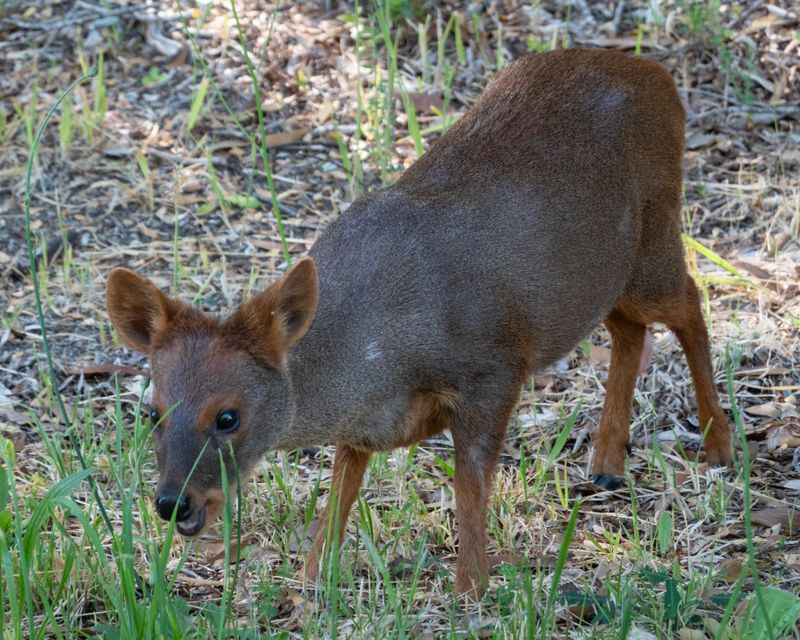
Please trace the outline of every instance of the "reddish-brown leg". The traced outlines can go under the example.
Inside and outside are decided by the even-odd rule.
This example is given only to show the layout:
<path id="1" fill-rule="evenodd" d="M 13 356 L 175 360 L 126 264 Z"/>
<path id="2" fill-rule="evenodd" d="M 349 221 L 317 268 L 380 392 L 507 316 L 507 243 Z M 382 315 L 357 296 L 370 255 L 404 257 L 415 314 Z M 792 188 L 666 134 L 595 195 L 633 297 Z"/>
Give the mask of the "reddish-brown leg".
<path id="1" fill-rule="evenodd" d="M 457 507 L 458 539 L 458 554 L 455 586 L 458 595 L 480 600 L 488 584 L 489 568 L 487 549 L 486 519 L 489 499 L 491 495 L 494 473 L 511 409 L 509 406 L 498 413 L 486 415 L 482 421 L 462 422 L 452 430 L 456 457 L 455 478 L 455 492 Z"/>
<path id="2" fill-rule="evenodd" d="M 358 494 L 366 467 L 371 453 L 354 449 L 346 445 L 339 445 L 336 450 L 329 498 L 321 516 L 320 525 L 313 545 L 307 556 L 304 569 L 304 578 L 306 582 L 314 582 L 319 574 L 320 563 L 329 540 L 334 541 L 334 532 L 338 532 L 336 543 L 337 550 L 344 537 L 347 519 Z"/>
<path id="3" fill-rule="evenodd" d="M 691 373 L 696 392 L 700 428 L 704 433 L 704 444 L 708 463 L 714 465 L 731 465 L 730 434 L 728 422 L 719 404 L 714 382 L 708 335 L 702 312 L 699 294 L 696 286 L 690 277 L 687 283 L 686 293 L 682 304 L 675 308 L 674 313 L 667 313 L 663 320 L 671 330 L 675 332 L 684 350 Z"/>
<path id="4" fill-rule="evenodd" d="M 614 309 L 605 321 L 611 335 L 612 347 L 608 379 L 599 432 L 592 465 L 592 477 L 596 485 L 612 490 L 618 487 L 624 471 L 624 460 L 628 442 L 632 398 L 639 369 L 645 340 L 646 326 L 629 319 L 619 311 Z"/>

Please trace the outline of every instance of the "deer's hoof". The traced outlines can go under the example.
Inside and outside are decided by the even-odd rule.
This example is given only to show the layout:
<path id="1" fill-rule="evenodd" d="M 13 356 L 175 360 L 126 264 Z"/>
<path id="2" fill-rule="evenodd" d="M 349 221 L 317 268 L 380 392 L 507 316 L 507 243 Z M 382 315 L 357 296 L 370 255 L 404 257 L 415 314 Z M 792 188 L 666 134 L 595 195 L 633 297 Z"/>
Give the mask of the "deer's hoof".
<path id="1" fill-rule="evenodd" d="M 597 474 L 592 477 L 593 484 L 600 488 L 609 491 L 615 491 L 623 485 L 624 479 L 620 477 L 611 475 L 601 474 Z"/>

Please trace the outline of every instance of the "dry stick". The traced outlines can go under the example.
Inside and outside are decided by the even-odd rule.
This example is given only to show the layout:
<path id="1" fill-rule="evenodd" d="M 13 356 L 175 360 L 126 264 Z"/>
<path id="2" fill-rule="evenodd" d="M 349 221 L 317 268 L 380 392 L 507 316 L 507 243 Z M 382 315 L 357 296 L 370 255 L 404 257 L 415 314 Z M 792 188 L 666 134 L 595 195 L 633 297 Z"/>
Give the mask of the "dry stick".
<path id="1" fill-rule="evenodd" d="M 0 22 L 14 26 L 22 29 L 44 31 L 59 29 L 68 26 L 90 22 L 94 23 L 111 18 L 122 15 L 135 12 L 155 6 L 147 3 L 113 9 L 108 9 L 101 7 L 94 7 L 85 3 L 79 3 L 85 8 L 95 11 L 95 15 L 85 14 L 69 18 L 44 22 L 28 22 L 12 18 L 8 18 L 4 19 Z M 83 81 L 88 76 L 84 76 L 78 83 Z M 71 92 L 71 87 L 67 92 Z"/>
<path id="2" fill-rule="evenodd" d="M 67 435 L 81 467 L 85 472 L 89 468 L 84 458 L 65 407 L 57 381 L 47 333 L 38 278 L 38 268 L 32 240 L 30 217 L 31 183 L 32 167 L 37 150 L 46 125 L 61 103 L 74 89 L 80 83 L 97 75 L 97 67 L 91 67 L 85 74 L 75 81 L 61 94 L 45 116 L 36 133 L 26 166 L 24 214 L 26 243 L 34 292 L 35 303 L 42 341 L 42 347 L 45 353 L 51 385 L 62 420 L 67 429 Z M 102 502 L 93 476 L 90 474 L 87 478 L 91 487 L 93 495 L 109 532 L 113 537 L 113 526 Z"/>

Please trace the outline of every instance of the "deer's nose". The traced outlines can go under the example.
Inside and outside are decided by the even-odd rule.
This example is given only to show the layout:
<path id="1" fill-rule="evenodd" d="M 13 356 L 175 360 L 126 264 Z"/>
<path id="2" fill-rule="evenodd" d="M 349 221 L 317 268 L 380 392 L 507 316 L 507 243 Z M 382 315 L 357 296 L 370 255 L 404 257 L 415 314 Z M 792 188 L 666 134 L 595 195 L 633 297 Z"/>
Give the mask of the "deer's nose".
<path id="1" fill-rule="evenodd" d="M 162 519 L 169 520 L 174 512 L 177 508 L 176 521 L 180 522 L 187 519 L 190 515 L 192 511 L 190 498 L 187 496 L 180 496 L 176 493 L 162 493 L 155 501 L 156 510 Z"/>

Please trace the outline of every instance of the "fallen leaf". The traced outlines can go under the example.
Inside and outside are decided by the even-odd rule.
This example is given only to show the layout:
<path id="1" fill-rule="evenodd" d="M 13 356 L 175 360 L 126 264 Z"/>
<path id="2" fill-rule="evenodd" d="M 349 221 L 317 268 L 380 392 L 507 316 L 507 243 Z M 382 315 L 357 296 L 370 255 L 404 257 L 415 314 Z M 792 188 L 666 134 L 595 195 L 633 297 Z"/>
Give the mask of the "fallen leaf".
<path id="1" fill-rule="evenodd" d="M 778 449 L 800 447 L 800 424 L 794 423 L 788 423 L 780 426 L 769 431 L 767 439 L 767 447 L 770 452 Z"/>
<path id="2" fill-rule="evenodd" d="M 201 544 L 199 549 L 200 553 L 208 564 L 213 565 L 219 562 L 223 562 L 226 554 L 226 548 L 223 541 L 210 541 Z M 253 545 L 258 541 L 252 536 L 244 536 L 241 541 L 241 546 L 238 547 L 239 552 L 238 557 L 239 561 L 248 555 L 246 548 Z M 229 548 L 229 559 L 231 563 L 237 562 L 237 540 L 231 540 L 231 541 Z"/>
<path id="3" fill-rule="evenodd" d="M 768 280 L 772 278 L 772 275 L 764 269 L 754 264 L 739 260 L 735 260 L 733 265 L 761 279 Z"/>
<path id="4" fill-rule="evenodd" d="M 629 640 L 658 640 L 657 636 L 639 627 L 634 626 L 630 630 L 629 635 L 627 636 Z"/>
<path id="5" fill-rule="evenodd" d="M 269 134 L 266 137 L 266 144 L 268 148 L 278 147 L 294 143 L 300 140 L 310 131 L 310 127 L 303 127 L 295 130 Z"/>
<path id="6" fill-rule="evenodd" d="M 751 519 L 752 523 L 769 528 L 778 525 L 785 529 L 787 528 L 793 530 L 800 528 L 800 514 L 795 510 L 789 507 L 772 507 L 751 511 Z"/>
<path id="7" fill-rule="evenodd" d="M 709 134 L 697 132 L 689 136 L 686 142 L 686 148 L 692 150 L 708 147 L 725 138 L 717 134 Z"/>
<path id="8" fill-rule="evenodd" d="M 611 350 L 606 347 L 592 344 L 590 350 L 590 360 L 595 364 L 602 364 L 604 365 L 610 363 L 611 357 Z"/>
<path id="9" fill-rule="evenodd" d="M 721 580 L 729 584 L 735 583 L 739 578 L 744 567 L 744 565 L 738 560 L 734 558 L 729 558 L 720 564 L 717 570 L 717 577 Z"/>
<path id="10" fill-rule="evenodd" d="M 0 384 L 0 406 L 8 405 L 12 405 L 12 392 L 6 387 L 2 384 Z"/>
<path id="11" fill-rule="evenodd" d="M 332 102 L 326 99 L 320 106 L 317 111 L 316 116 L 317 122 L 321 124 L 329 120 L 334 110 L 334 106 Z"/>
<path id="12" fill-rule="evenodd" d="M 752 415 L 763 416 L 775 418 L 780 417 L 781 411 L 775 402 L 768 402 L 766 403 L 745 408 L 745 412 L 746 412 Z"/>
<path id="13" fill-rule="evenodd" d="M 498 554 L 491 554 L 488 556 L 489 568 L 493 570 L 503 565 L 517 566 L 522 560 L 517 554 L 511 553 L 500 553 Z"/>
<path id="14" fill-rule="evenodd" d="M 277 605 L 277 610 L 276 614 L 272 619 L 272 623 L 276 626 L 288 631 L 294 631 L 302 628 L 308 620 L 313 610 L 313 603 L 305 598 L 297 591 L 293 589 L 287 589 L 282 593 Z"/>
<path id="15" fill-rule="evenodd" d="M 0 423 L 0 437 L 8 438 L 12 442 L 15 452 L 18 453 L 26 446 L 27 439 L 26 434 L 13 424 L 8 423 L 4 424 Z"/>
<path id="16" fill-rule="evenodd" d="M 416 112 L 419 113 L 432 110 L 433 109 L 441 110 L 444 104 L 441 97 L 418 92 L 409 92 L 408 96 Z"/>
<path id="17" fill-rule="evenodd" d="M 634 37 L 614 37 L 599 36 L 590 38 L 576 38 L 576 42 L 582 45 L 587 46 L 603 48 L 610 48 L 623 50 L 626 49 L 633 49 L 638 47 L 643 48 L 659 48 L 653 42 Z"/>

